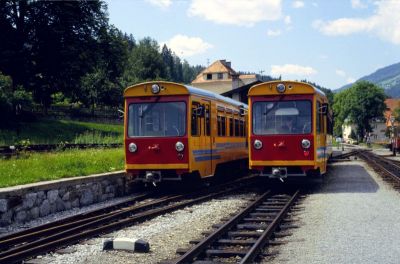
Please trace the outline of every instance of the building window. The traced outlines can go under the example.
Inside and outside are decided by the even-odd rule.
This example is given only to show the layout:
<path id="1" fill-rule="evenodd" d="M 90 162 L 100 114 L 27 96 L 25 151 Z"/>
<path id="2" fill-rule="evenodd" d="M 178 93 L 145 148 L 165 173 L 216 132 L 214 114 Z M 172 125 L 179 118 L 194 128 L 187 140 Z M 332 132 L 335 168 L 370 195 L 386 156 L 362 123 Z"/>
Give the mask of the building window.
<path id="1" fill-rule="evenodd" d="M 207 80 L 212 80 L 212 74 L 207 74 L 206 77 Z"/>
<path id="2" fill-rule="evenodd" d="M 223 73 L 218 73 L 217 76 L 218 79 L 223 79 Z"/>

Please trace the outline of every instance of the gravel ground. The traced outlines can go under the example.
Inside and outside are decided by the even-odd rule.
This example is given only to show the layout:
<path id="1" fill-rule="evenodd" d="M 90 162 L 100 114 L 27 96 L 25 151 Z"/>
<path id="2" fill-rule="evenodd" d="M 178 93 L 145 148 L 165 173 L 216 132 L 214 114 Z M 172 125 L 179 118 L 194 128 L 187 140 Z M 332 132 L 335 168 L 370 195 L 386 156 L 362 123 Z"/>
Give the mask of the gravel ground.
<path id="1" fill-rule="evenodd" d="M 30 262 L 32 263 L 111 263 L 116 264 L 121 263 L 157 263 L 161 261 L 178 257 L 175 253 L 177 248 L 186 248 L 190 246 L 188 242 L 194 239 L 198 239 L 202 237 L 201 233 L 211 229 L 213 224 L 220 223 L 221 218 L 229 216 L 229 214 L 236 212 L 239 208 L 247 203 L 249 198 L 253 198 L 256 194 L 249 194 L 245 195 L 238 195 L 226 197 L 223 199 L 216 199 L 202 204 L 189 207 L 172 213 L 157 217 L 149 221 L 112 233 L 100 238 L 91 239 L 65 249 L 68 253 L 63 254 L 51 253 Z M 136 253 L 121 251 L 102 251 L 102 247 L 104 239 L 117 238 L 123 237 L 138 239 L 143 239 L 149 242 L 150 246 L 150 253 Z"/>
<path id="2" fill-rule="evenodd" d="M 373 172 L 365 163 L 357 161 L 338 163 L 331 166 L 325 182 L 319 189 L 306 197 L 303 201 L 304 210 L 298 216 L 301 220 L 301 227 L 297 229 L 291 229 L 292 236 L 282 238 L 287 244 L 280 246 L 271 247 L 270 252 L 279 251 L 277 255 L 265 259 L 265 263 L 364 263 L 399 263 L 400 249 L 398 242 L 400 235 L 400 209 L 399 204 L 400 194 Z"/>

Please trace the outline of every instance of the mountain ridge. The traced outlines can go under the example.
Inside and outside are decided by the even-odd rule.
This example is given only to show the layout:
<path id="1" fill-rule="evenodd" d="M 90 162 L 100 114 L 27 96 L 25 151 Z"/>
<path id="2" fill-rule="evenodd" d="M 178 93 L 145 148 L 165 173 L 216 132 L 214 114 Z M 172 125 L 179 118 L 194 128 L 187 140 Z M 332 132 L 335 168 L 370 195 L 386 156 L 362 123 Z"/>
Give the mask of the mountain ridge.
<path id="1" fill-rule="evenodd" d="M 365 80 L 375 84 L 384 89 L 386 94 L 391 97 L 396 98 L 400 98 L 400 62 L 379 69 L 374 72 L 359 79 L 357 81 Z M 355 83 L 351 83 L 343 86 L 333 91 L 335 92 L 339 92 L 348 88 L 352 86 Z"/>

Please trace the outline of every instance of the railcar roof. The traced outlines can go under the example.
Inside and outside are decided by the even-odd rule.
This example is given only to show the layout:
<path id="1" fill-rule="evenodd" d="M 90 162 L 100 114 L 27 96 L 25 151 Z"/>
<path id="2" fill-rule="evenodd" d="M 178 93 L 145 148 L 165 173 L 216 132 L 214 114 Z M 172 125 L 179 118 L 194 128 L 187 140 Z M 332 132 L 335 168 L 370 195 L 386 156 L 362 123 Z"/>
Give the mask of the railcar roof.
<path id="1" fill-rule="evenodd" d="M 304 91 L 300 91 L 299 94 L 312 94 L 316 93 L 320 95 L 321 96 L 326 97 L 325 93 L 319 89 L 308 83 L 295 81 L 269 81 L 271 82 L 266 82 L 255 85 L 249 90 L 248 95 L 251 96 L 256 95 L 260 95 L 259 91 L 256 90 L 258 90 L 262 87 L 269 86 L 267 85 L 272 85 L 282 83 L 286 85 L 290 84 L 295 85 L 301 85 L 301 86 L 310 88 L 313 90 L 310 92 Z M 266 90 L 264 94 L 281 94 L 275 91 L 271 92 L 270 92 Z M 286 94 L 295 94 L 299 92 L 289 92 L 287 93 L 283 93 Z"/>
<path id="2" fill-rule="evenodd" d="M 239 102 L 228 97 L 223 96 L 219 94 L 217 94 L 207 90 L 197 88 L 192 86 L 186 85 L 185 86 L 188 90 L 190 94 L 192 94 L 209 97 L 215 99 L 237 106 L 242 106 L 246 108 L 247 108 L 247 104 L 245 104 L 241 102 Z"/>
<path id="3" fill-rule="evenodd" d="M 147 82 L 134 85 L 129 87 L 125 89 L 124 93 L 124 97 L 129 97 L 133 95 L 129 92 L 133 89 L 145 86 L 154 84 L 174 86 L 175 87 L 183 88 L 185 89 L 180 89 L 176 95 L 181 94 L 188 94 L 202 96 L 206 97 L 223 102 L 239 107 L 242 106 L 246 109 L 248 108 L 247 104 L 246 104 L 218 94 L 210 91 L 198 88 L 188 85 L 171 82 L 159 81 L 154 81 L 150 82 Z M 167 95 L 172 95 L 176 93 L 170 93 Z M 151 96 L 153 96 L 152 93 Z"/>

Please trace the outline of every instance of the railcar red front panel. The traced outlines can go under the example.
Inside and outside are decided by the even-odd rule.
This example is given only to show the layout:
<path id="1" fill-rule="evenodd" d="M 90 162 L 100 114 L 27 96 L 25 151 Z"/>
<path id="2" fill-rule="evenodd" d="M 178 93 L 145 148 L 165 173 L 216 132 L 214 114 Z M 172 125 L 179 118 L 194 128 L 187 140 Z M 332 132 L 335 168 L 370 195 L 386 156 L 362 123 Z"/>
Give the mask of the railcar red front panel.
<path id="1" fill-rule="evenodd" d="M 188 163 L 188 138 L 177 137 L 178 138 L 131 138 L 126 140 L 125 150 L 127 154 L 126 157 L 127 164 L 169 164 Z M 175 144 L 179 141 L 185 145 L 185 149 L 181 152 L 178 153 L 175 148 Z M 128 147 L 133 141 L 137 146 L 137 151 L 134 153 L 129 152 Z"/>
<path id="2" fill-rule="evenodd" d="M 311 115 L 310 120 L 310 127 L 308 133 L 286 134 L 278 134 L 265 135 L 261 133 L 258 134 L 254 132 L 254 119 L 253 121 L 254 110 L 251 111 L 252 116 L 249 120 L 251 124 L 250 141 L 251 161 L 264 161 L 268 162 L 281 161 L 288 161 L 286 166 L 297 165 L 289 162 L 292 161 L 314 161 L 314 142 L 312 117 L 313 115 L 313 95 L 281 95 L 273 96 L 259 96 L 251 98 L 251 104 L 253 107 L 256 102 L 275 102 L 298 101 L 309 101 Z M 305 150 L 302 146 L 302 140 L 307 138 L 311 143 L 311 147 Z M 259 139 L 262 143 L 262 149 L 254 149 L 254 141 Z"/>
<path id="3" fill-rule="evenodd" d="M 256 150 L 253 146 L 251 150 L 252 153 L 251 158 L 255 161 L 281 161 L 310 160 L 311 162 L 314 158 L 313 147 L 313 136 L 309 134 L 310 135 L 281 135 L 259 136 L 252 136 L 251 141 L 252 147 L 254 144 L 254 140 L 258 139 L 262 141 L 263 146 L 260 150 Z M 312 143 L 310 148 L 307 152 L 302 148 L 301 143 L 303 139 L 307 139 Z M 287 165 L 291 165 L 289 161 Z"/>
<path id="4" fill-rule="evenodd" d="M 159 96 L 155 97 L 143 97 L 127 98 L 126 105 L 128 110 L 130 105 L 137 104 L 146 104 L 150 105 L 153 103 L 185 103 L 185 129 L 184 127 L 185 132 L 181 135 L 177 136 L 135 136 L 129 135 L 128 126 L 126 126 L 125 137 L 125 143 L 126 163 L 139 165 L 140 164 L 188 164 L 189 160 L 188 153 L 189 146 L 188 141 L 188 122 L 187 118 L 188 96 Z M 177 151 L 175 145 L 178 141 L 184 144 L 184 150 L 180 152 Z M 129 146 L 130 142 L 136 144 L 137 148 L 136 152 L 129 152 Z M 160 168 L 169 168 L 164 166 L 160 166 Z M 157 122 L 160 122 L 159 117 L 157 117 Z M 147 108 L 151 111 L 151 106 Z M 144 125 L 149 124 L 144 121 Z M 168 126 L 167 122 L 165 122 L 165 126 Z M 131 118 L 128 113 L 128 119 Z"/>

